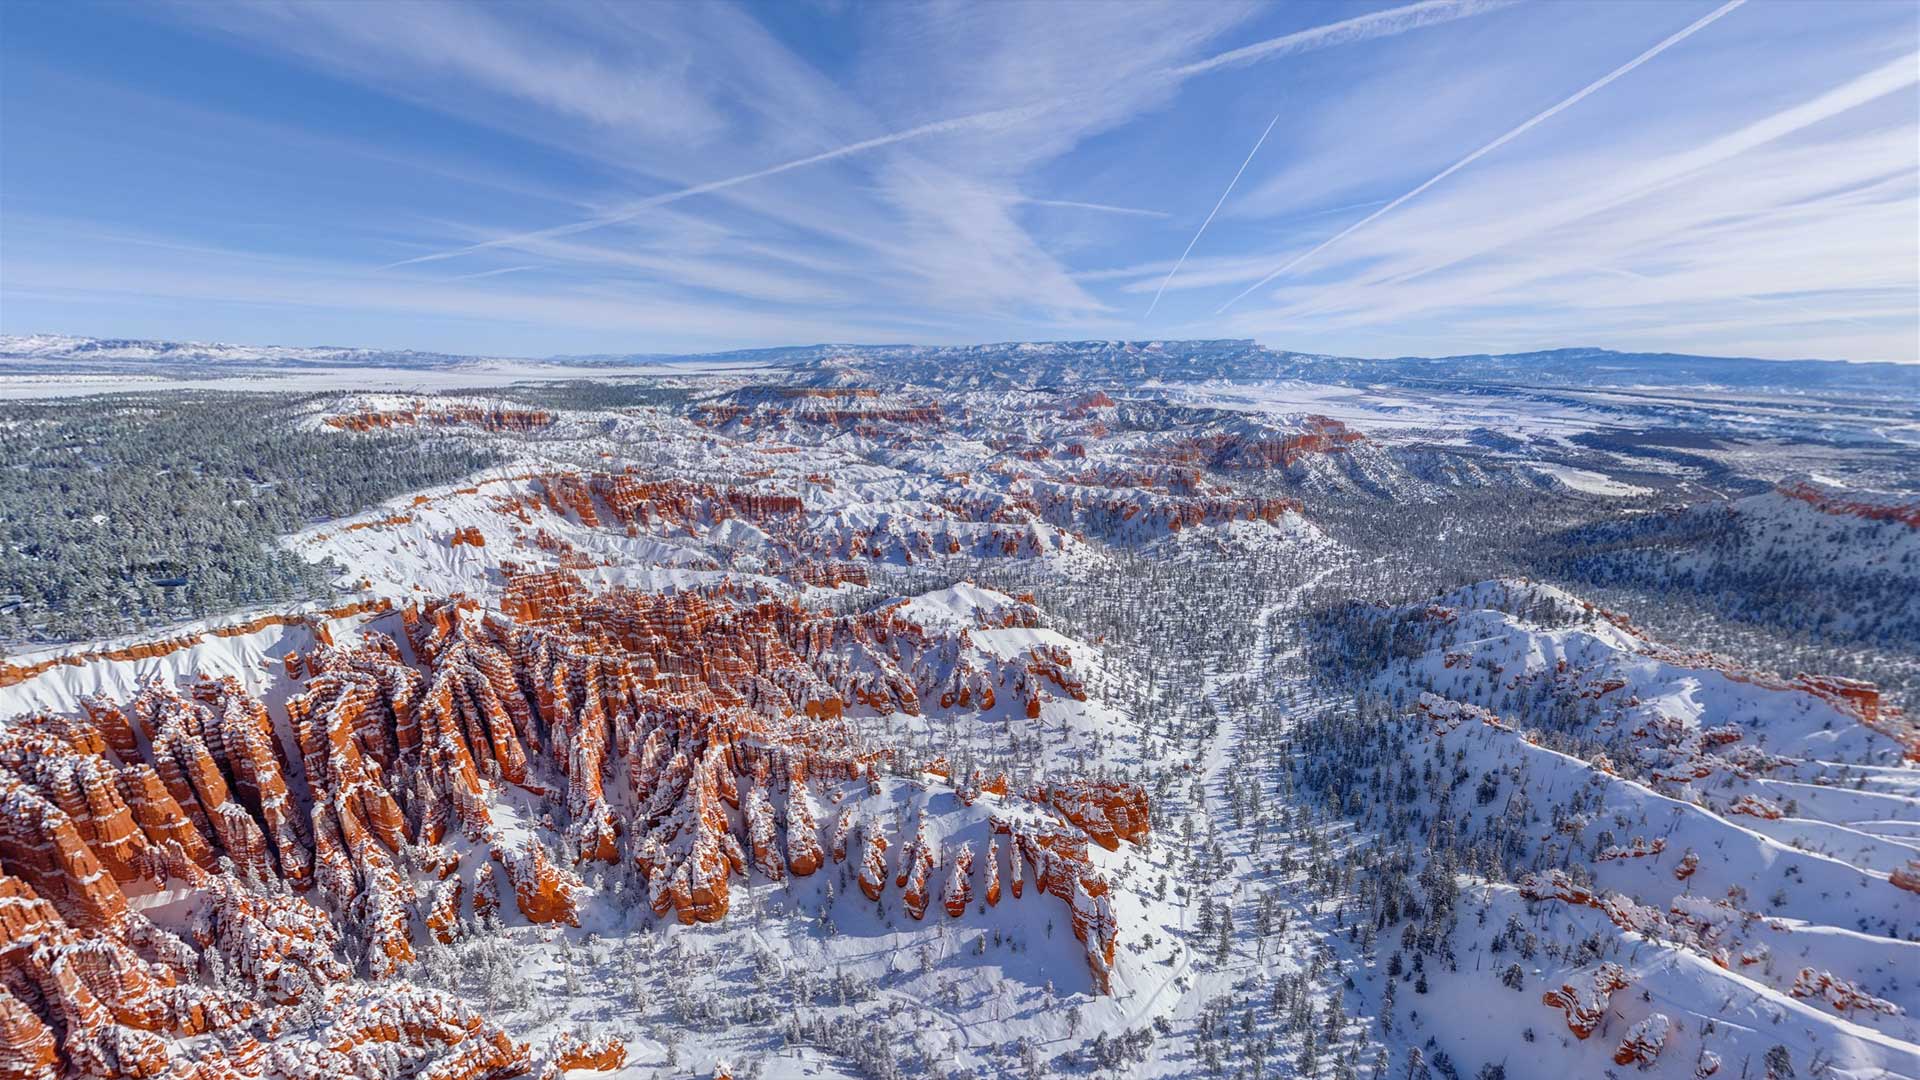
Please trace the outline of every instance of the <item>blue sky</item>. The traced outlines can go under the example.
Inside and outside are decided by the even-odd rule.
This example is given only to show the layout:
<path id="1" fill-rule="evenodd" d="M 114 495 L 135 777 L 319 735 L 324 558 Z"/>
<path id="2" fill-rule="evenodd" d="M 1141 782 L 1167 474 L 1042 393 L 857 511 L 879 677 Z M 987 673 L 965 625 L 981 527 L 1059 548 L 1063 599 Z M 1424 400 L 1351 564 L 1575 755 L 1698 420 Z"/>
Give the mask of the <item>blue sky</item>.
<path id="1" fill-rule="evenodd" d="M 1584 345 L 1771 357 L 1920 361 L 1920 6 L 1902 2 L 1516 2 L 1043 4 L 261 3 L 0 6 L 0 332 L 425 348 L 496 355 L 684 351 L 790 343 L 1251 336 L 1276 347 L 1354 355 L 1438 354 Z"/>

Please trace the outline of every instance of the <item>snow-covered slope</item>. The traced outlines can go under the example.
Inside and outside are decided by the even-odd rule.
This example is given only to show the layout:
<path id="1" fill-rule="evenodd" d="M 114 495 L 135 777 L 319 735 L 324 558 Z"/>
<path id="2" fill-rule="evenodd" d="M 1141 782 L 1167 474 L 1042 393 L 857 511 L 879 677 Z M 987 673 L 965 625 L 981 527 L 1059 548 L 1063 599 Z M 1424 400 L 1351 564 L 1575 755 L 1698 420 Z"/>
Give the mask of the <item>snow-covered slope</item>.
<path id="1" fill-rule="evenodd" d="M 1757 1061 L 1776 1044 L 1845 1076 L 1906 1075 L 1920 1065 L 1912 972 L 1920 969 L 1920 770 L 1915 727 L 1863 683 L 1752 672 L 1710 655 L 1682 653 L 1645 638 L 1622 617 L 1547 586 L 1494 580 L 1403 609 L 1349 608 L 1322 623 L 1324 666 L 1358 656 L 1391 657 L 1355 673 L 1388 705 L 1385 715 L 1319 718 L 1306 732 L 1305 780 L 1319 795 L 1378 828 L 1381 812 L 1428 835 L 1427 857 L 1460 885 L 1443 891 L 1470 914 L 1443 953 L 1444 969 L 1423 949 L 1433 991 L 1489 1021 L 1546 993 L 1565 1018 L 1543 1011 L 1507 1062 L 1598 1075 L 1610 1053 L 1632 1065 L 1634 1032 L 1667 1031 L 1658 1069 L 1672 1076 L 1700 1063 Z M 1451 1021 L 1435 1031 L 1452 1054 L 1488 1054 Z M 1535 952 L 1547 938 L 1582 943 L 1541 963 Z"/>

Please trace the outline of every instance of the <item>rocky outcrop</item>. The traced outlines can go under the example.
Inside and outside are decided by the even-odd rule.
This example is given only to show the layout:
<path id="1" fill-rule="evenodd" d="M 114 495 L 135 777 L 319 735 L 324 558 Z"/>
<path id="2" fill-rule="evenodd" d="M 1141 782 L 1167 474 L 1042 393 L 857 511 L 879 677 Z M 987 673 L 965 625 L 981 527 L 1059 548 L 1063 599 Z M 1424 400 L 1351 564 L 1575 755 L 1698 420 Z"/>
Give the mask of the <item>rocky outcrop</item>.
<path id="1" fill-rule="evenodd" d="M 1542 998 L 1543 1004 L 1562 1010 L 1570 1031 L 1581 1040 L 1588 1038 L 1597 1027 L 1607 1008 L 1612 993 L 1628 986 L 1624 971 L 1617 963 L 1605 962 L 1590 972 L 1570 977 L 1559 989 L 1548 991 Z"/>
<path id="2" fill-rule="evenodd" d="M 1817 970 L 1809 967 L 1800 969 L 1790 992 L 1794 998 L 1817 998 L 1825 1001 L 1836 1011 L 1844 1013 L 1861 1010 L 1889 1015 L 1898 1015 L 1901 1010 L 1894 1004 L 1869 993 L 1854 983 L 1824 970 Z"/>
<path id="3" fill-rule="evenodd" d="M 376 990 L 349 984 L 330 988 L 318 1028 L 297 1037 L 276 1042 L 266 1054 L 262 1073 L 291 1080 L 332 1080 L 339 1077 L 387 1077 L 508 1078 L 531 1072 L 534 1060 L 529 1049 L 471 1007 L 449 994 L 406 985 Z"/>
<path id="4" fill-rule="evenodd" d="M 924 817 L 917 827 L 914 835 L 901 850 L 895 882 L 902 890 L 902 902 L 908 913 L 916 920 L 923 919 L 929 900 L 928 890 L 937 857 L 926 833 Z"/>
<path id="5" fill-rule="evenodd" d="M 805 778 L 798 759 L 789 759 L 793 763 L 788 776 L 786 805 L 786 850 L 789 869 L 794 876 L 805 877 L 817 871 L 823 863 L 824 855 L 820 844 L 813 800 L 805 782 Z"/>
<path id="6" fill-rule="evenodd" d="M 105 648 L 73 651 L 30 663 L 0 662 L 0 687 L 16 685 L 60 666 L 82 667 L 93 663 L 157 659 L 191 648 L 208 638 L 246 636 L 274 626 L 302 626 L 310 628 L 317 635 L 323 631 L 327 622 L 366 613 L 389 610 L 393 605 L 390 599 L 382 597 L 359 601 L 331 608 L 307 612 L 272 613 L 212 627 L 206 630 Z"/>
<path id="7" fill-rule="evenodd" d="M 1807 504 L 1826 514 L 1859 518 L 1864 520 L 1897 522 L 1911 528 L 1920 529 L 1920 499 L 1870 492 L 1853 492 L 1804 478 L 1786 478 L 1775 485 L 1775 491 L 1784 496 Z"/>
<path id="8" fill-rule="evenodd" d="M 35 1080 L 53 1075 L 57 1059 L 57 1046 L 53 1032 L 30 1008 L 6 990 L 0 990 L 0 1080 Z"/>
<path id="9" fill-rule="evenodd" d="M 1306 417 L 1299 433 L 1266 437 L 1225 434 L 1187 440 L 1172 452 L 1173 460 L 1202 464 L 1207 468 L 1226 471 L 1286 469 L 1307 455 L 1337 453 L 1366 440 L 1364 435 L 1329 417 L 1315 415 Z"/>
<path id="10" fill-rule="evenodd" d="M 971 846 L 962 844 L 955 852 L 949 866 L 947 881 L 943 892 L 942 903 L 950 917 L 957 918 L 963 916 L 973 897 L 971 881 L 974 858 Z"/>
<path id="11" fill-rule="evenodd" d="M 1150 819 L 1147 795 L 1139 785 L 1075 780 L 1051 784 L 1036 800 L 1049 804 L 1069 821 L 1084 831 L 1092 840 L 1108 850 L 1117 850 L 1121 841 L 1137 843 L 1145 841 L 1150 829 Z"/>
<path id="12" fill-rule="evenodd" d="M 1653 1064 L 1664 1048 L 1672 1027 L 1671 1020 L 1664 1014 L 1656 1012 L 1633 1025 L 1615 1050 L 1614 1060 L 1617 1065 L 1636 1065 L 1645 1069 Z"/>
<path id="13" fill-rule="evenodd" d="M 863 893 L 869 900 L 878 901 L 886 885 L 886 871 L 885 854 L 888 845 L 886 840 L 877 829 L 864 829 L 865 837 L 858 882 Z"/>
<path id="14" fill-rule="evenodd" d="M 493 432 L 510 431 L 527 433 L 551 426 L 556 417 L 546 410 L 514 408 L 509 406 L 451 405 L 430 406 L 418 401 L 406 407 L 336 414 L 324 418 L 325 425 L 339 430 L 365 432 L 415 426 L 449 427 L 470 426 Z"/>
<path id="15" fill-rule="evenodd" d="M 554 1070 L 564 1071 L 572 1069 L 605 1070 L 618 1069 L 626 1063 L 628 1055 L 625 1044 L 612 1036 L 583 1038 L 564 1031 L 554 1042 L 547 1054 Z"/>
<path id="16" fill-rule="evenodd" d="M 1893 886 L 1911 892 L 1920 893 L 1920 858 L 1907 860 L 1905 865 L 1892 871 L 1888 880 Z"/>
<path id="17" fill-rule="evenodd" d="M 967 630 L 928 630 L 898 606 L 834 616 L 730 586 L 672 595 L 586 590 L 569 578 L 550 578 L 544 592 L 521 591 L 518 620 L 484 612 L 470 602 L 434 602 L 402 612 L 406 646 L 372 630 L 275 662 L 291 683 L 281 721 L 232 677 L 144 687 L 127 702 L 88 701 L 85 717 L 24 716 L 0 728 L 0 990 L 0 1029 L 10 1040 L 5 1068 L 43 1069 L 49 1048 L 59 1069 L 113 1076 L 168 1069 L 176 1039 L 215 1034 L 199 1056 L 231 1075 L 502 1075 L 534 1066 L 527 1049 L 450 999 L 399 982 L 424 934 L 443 944 L 458 937 L 467 903 L 478 919 L 500 918 L 509 892 L 518 919 L 576 925 L 585 889 L 574 865 L 603 860 L 638 870 L 652 911 L 691 924 L 725 918 L 734 881 L 750 873 L 778 882 L 854 856 L 861 892 L 877 903 L 893 876 L 902 907 L 916 920 L 936 898 L 951 918 L 1032 884 L 1063 904 L 1099 990 L 1109 985 L 1117 930 L 1106 883 L 1086 851 L 1146 839 L 1147 796 L 1135 785 L 1063 779 L 1014 797 L 1003 780 L 965 779 L 967 798 L 1021 799 L 1024 811 L 996 824 L 981 868 L 976 844 L 943 841 L 930 816 L 895 850 L 870 805 L 886 788 L 845 714 L 856 708 L 915 713 L 931 708 L 992 708 L 996 690 L 1030 700 L 1086 695 L 1064 650 L 1044 646 L 1003 660 L 965 648 Z M 162 932 L 128 905 L 134 887 L 192 898 L 184 938 Z M 844 801 L 847 781 L 862 787 L 822 842 L 816 788 Z M 1006 601 L 982 627 L 1037 627 L 1031 603 Z M 510 827 L 495 821 L 506 784 L 522 788 Z M 322 1027 L 283 1030 L 275 1018 L 295 1008 Z M 745 500 L 737 511 L 776 518 L 793 508 Z"/>
<path id="18" fill-rule="evenodd" d="M 563 922 L 577 927 L 577 895 L 580 885 L 577 879 L 554 864 L 544 845 L 530 838 L 524 846 L 510 850 L 494 849 L 492 856 L 504 869 L 513 890 L 516 904 L 522 914 L 532 923 Z"/>
<path id="19" fill-rule="evenodd" d="M 461 911 L 465 885 L 457 875 L 436 883 L 426 899 L 421 914 L 422 923 L 438 942 L 451 945 L 459 936 Z"/>

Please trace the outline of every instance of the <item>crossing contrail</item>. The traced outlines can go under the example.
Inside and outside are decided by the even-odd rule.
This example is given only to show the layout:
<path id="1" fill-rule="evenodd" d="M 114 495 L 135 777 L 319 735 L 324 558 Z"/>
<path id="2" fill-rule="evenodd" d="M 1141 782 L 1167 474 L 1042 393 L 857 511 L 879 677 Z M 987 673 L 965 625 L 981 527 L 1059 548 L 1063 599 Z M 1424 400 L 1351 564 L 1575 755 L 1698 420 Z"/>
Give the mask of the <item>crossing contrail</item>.
<path id="1" fill-rule="evenodd" d="M 990 111 L 939 121 L 861 141 L 736 176 L 705 182 L 641 199 L 607 215 L 550 228 L 482 242 L 456 249 L 396 261 L 378 268 L 382 270 L 452 258 L 484 250 L 573 235 L 633 219 L 649 209 L 865 151 L 931 135 L 993 126 L 1025 119 L 1045 111 L 1050 105 L 1040 104 Z"/>
<path id="2" fill-rule="evenodd" d="M 866 139 L 735 176 L 713 180 L 643 198 L 598 217 L 391 262 L 378 268 L 384 270 L 449 259 L 486 250 L 573 235 L 629 221 L 656 207 L 884 147 L 941 134 L 1011 126 L 1074 102 L 1067 99 L 1044 101 L 950 118 Z M 1190 63 L 1153 72 L 1146 76 L 1178 83 L 1197 75 L 1290 54 L 1401 33 L 1413 29 L 1481 14 L 1509 4 L 1516 0 L 1423 0 L 1410 4 L 1280 36 Z"/>
<path id="3" fill-rule="evenodd" d="M 1610 84 L 1744 4 L 1747 0 L 1728 0 L 1723 5 L 1658 43 L 1601 78 L 1466 156 L 1413 189 L 1269 273 L 1216 310 L 1215 315 L 1223 313 L 1248 295 L 1359 230 L 1391 212 L 1448 177 Z"/>
<path id="4" fill-rule="evenodd" d="M 1276 113 L 1224 190 L 1214 206 L 1192 238 L 1180 257 L 1161 283 L 1144 317 L 1150 317 L 1167 287 L 1216 215 L 1251 161 L 1272 131 L 1281 115 Z"/>

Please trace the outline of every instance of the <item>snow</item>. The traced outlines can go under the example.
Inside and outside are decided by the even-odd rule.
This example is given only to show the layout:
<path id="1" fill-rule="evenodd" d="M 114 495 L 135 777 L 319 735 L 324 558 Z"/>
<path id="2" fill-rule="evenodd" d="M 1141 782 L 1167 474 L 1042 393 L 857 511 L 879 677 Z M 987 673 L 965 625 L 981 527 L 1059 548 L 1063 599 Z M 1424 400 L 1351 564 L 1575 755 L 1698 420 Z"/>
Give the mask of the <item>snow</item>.
<path id="1" fill-rule="evenodd" d="M 895 1015 L 931 1058 L 984 1077 L 1018 1072 L 1007 1047 L 1025 1038 L 1051 1057 L 1130 1032 L 1156 1031 L 1151 1047 L 1112 1074 L 1153 1077 L 1201 1074 L 1197 1032 L 1241 1021 L 1212 1015 L 1213 1003 L 1299 975 L 1322 1010 L 1338 990 L 1352 1019 L 1337 1052 L 1351 1058 L 1374 1032 L 1402 1071 L 1408 1049 L 1442 1050 L 1467 1069 L 1503 1061 L 1509 1076 L 1605 1076 L 1623 1036 L 1666 1034 L 1651 1075 L 1683 1077 L 1711 1053 L 1730 1077 L 1780 1043 L 1804 1066 L 1819 1052 L 1837 1078 L 1920 1074 L 1920 899 L 1888 881 L 1920 848 L 1920 777 L 1888 734 L 1803 686 L 1668 650 L 1560 588 L 1515 581 L 1482 582 L 1388 614 L 1448 610 L 1431 637 L 1371 676 L 1368 688 L 1404 707 L 1377 720 L 1405 739 L 1414 848 L 1444 812 L 1462 837 L 1501 835 L 1528 868 L 1572 870 L 1582 888 L 1650 909 L 1663 923 L 1623 929 L 1599 906 L 1522 897 L 1516 885 L 1463 869 L 1452 962 L 1427 961 L 1428 992 L 1398 983 L 1399 1026 L 1378 1025 L 1398 926 L 1385 926 L 1378 955 L 1353 943 L 1346 904 L 1304 870 L 1315 853 L 1353 856 L 1383 841 L 1377 821 L 1279 815 L 1306 806 L 1284 743 L 1253 741 L 1255 713 L 1273 711 L 1286 738 L 1351 701 L 1304 677 L 1296 605 L 1352 567 L 1314 520 L 1317 497 L 1366 491 L 1424 503 L 1478 483 L 1619 499 L 1651 492 L 1567 437 L 1615 429 L 1636 394 L 1492 395 L 1288 382 L 1148 382 L 1114 394 L 1120 404 L 1081 410 L 1084 391 L 892 389 L 863 403 L 888 410 L 938 406 L 937 421 L 837 420 L 835 410 L 746 385 L 754 363 L 728 361 L 704 375 L 702 406 L 751 406 L 750 421 L 704 422 L 656 409 L 563 413 L 541 438 L 459 431 L 509 452 L 507 465 L 284 538 L 304 558 L 339 560 L 350 596 L 407 604 L 456 594 L 497 613 L 508 587 L 504 565 L 571 572 L 589 589 L 735 590 L 843 611 L 885 611 L 909 628 L 846 655 L 865 674 L 891 663 L 930 682 L 978 672 L 1004 691 L 1056 659 L 1087 700 L 1049 689 L 1031 720 L 1019 694 L 998 691 L 993 708 L 851 709 L 846 723 L 859 746 L 900 751 L 912 769 L 812 789 L 822 838 L 851 813 L 900 847 L 920 822 L 942 854 L 971 847 L 975 901 L 955 920 L 939 904 L 948 864 L 937 859 L 926 919 L 907 916 L 891 879 L 879 905 L 854 893 L 858 851 L 806 878 L 736 878 L 727 920 L 693 927 L 655 918 L 600 867 L 583 864 L 579 928 L 531 925 L 507 902 L 502 934 L 423 948 L 423 979 L 442 981 L 536 1044 L 567 1029 L 619 1036 L 633 1053 L 620 1078 L 708 1073 L 723 1061 L 759 1060 L 767 1076 L 858 1076 L 848 1057 L 780 1039 L 784 1016 L 737 1019 L 748 1002 L 813 979 L 809 1016 L 847 1021 Z M 1036 825 L 1057 815 L 1014 791 L 965 801 L 934 761 L 1014 760 L 1033 775 L 1147 778 L 1165 768 L 1152 841 L 1088 854 L 1109 882 L 1119 935 L 1111 996 L 1097 996 L 1064 902 L 1032 894 L 988 907 L 981 896 L 994 817 Z M 1173 686 L 1123 651 L 1003 585 L 1014 566 L 1042 597 L 1109 581 L 1129 559 L 1213 567 L 1221 590 L 1235 588 L 1234 560 L 1284 556 L 1302 567 L 1287 595 L 1260 596 L 1245 648 Z M 469 391 L 433 404 L 512 405 L 514 381 L 605 374 L 565 365 L 337 366 L 335 356 L 205 347 L 214 381 L 143 375 L 0 375 L 0 395 L 168 385 L 355 387 L 306 419 L 406 407 L 438 386 Z M 156 659 L 64 663 L 0 690 L 0 720 L 28 711 L 74 712 L 87 693 L 125 700 L 145 682 L 234 674 L 285 724 L 283 654 L 315 644 L 303 623 L 222 637 L 206 623 L 173 631 L 187 644 Z M 1316 413 L 1353 423 L 1367 441 L 1250 479 L 1193 467 L 1192 446 L 1288 437 Z M 603 496 L 589 496 L 596 520 L 551 500 L 546 478 L 589 473 L 682 485 L 696 511 L 620 524 Z M 541 796 L 498 783 L 488 790 L 496 841 L 509 851 L 562 836 Z M 1541 992 L 1588 979 L 1604 958 L 1626 973 L 1590 1039 L 1576 1039 Z M 1201 498 L 1231 503 L 1270 481 L 1300 503 L 1274 516 L 1162 528 L 1153 515 Z M 1772 492 L 1735 504 L 1784 538 L 1846 535 L 1862 526 Z M 1803 966 L 1855 983 L 1900 1012 L 1848 1011 L 1792 994 Z M 1569 949 L 1526 957 L 1519 993 L 1497 981 L 1518 953 L 1499 936 L 1512 923 Z M 1835 555 L 1862 569 L 1915 565 L 1896 533 L 1896 542 Z M 1202 896 L 1235 912 L 1224 953 L 1197 927 Z M 800 562 L 859 567 L 872 581 L 807 585 Z M 0 343 L 22 357 L 71 355 L 85 346 L 67 339 Z M 1256 936 L 1248 925 L 1265 895 L 1290 919 L 1288 930 Z M 398 623 L 389 613 L 332 621 L 338 640 Z M 1518 702 L 1567 702 L 1565 721 L 1521 723 Z M 1298 1039 L 1261 1005 L 1279 1069 Z M 488 846 L 451 836 L 469 886 Z M 798 497 L 799 509 L 759 514 L 736 508 L 762 496 Z M 132 363 L 166 353 L 132 342 L 92 352 Z M 186 898 L 155 892 L 135 906 L 164 916 Z M 1679 783 L 1653 776 L 1695 761 L 1711 772 Z M 1074 357 L 1073 347 L 1021 346 L 1027 358 Z M 1499 798 L 1475 802 L 1475 780 L 1496 776 Z M 744 779 L 743 806 L 763 805 L 767 793 Z M 1170 714 L 1207 731 L 1167 734 Z"/>
<path id="2" fill-rule="evenodd" d="M 1649 494 L 1651 489 L 1619 482 L 1602 473 L 1556 464 L 1542 464 L 1534 467 L 1552 476 L 1568 488 L 1584 493 L 1614 497 L 1634 496 Z"/>

